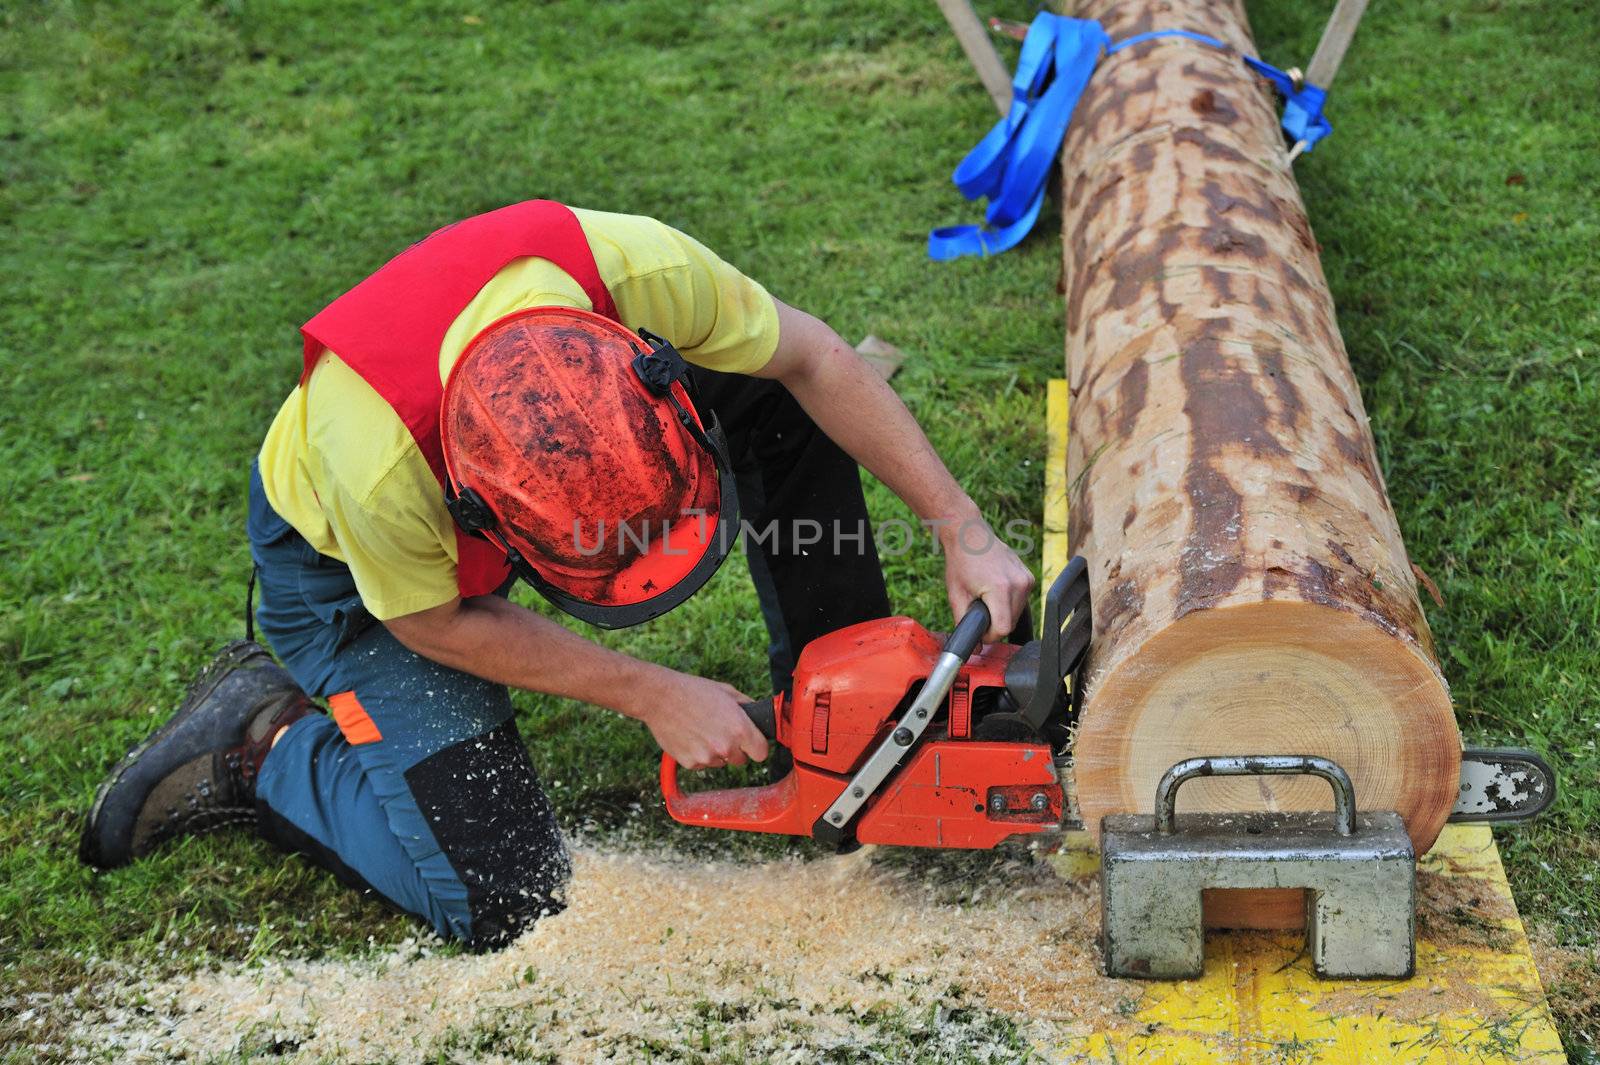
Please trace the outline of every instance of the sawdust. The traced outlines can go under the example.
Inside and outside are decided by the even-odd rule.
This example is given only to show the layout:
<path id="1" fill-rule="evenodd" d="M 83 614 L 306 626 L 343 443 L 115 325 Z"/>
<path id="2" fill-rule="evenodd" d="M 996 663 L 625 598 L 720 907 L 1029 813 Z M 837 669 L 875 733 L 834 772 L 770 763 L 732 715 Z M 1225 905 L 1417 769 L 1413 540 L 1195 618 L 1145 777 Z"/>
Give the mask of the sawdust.
<path id="1" fill-rule="evenodd" d="M 1021 1045 L 1079 1046 L 1090 1033 L 1148 1033 L 1139 1014 L 1150 984 L 1106 979 L 1098 973 L 1098 901 L 1093 878 L 1066 879 L 1023 848 L 980 853 L 877 849 L 807 861 L 738 862 L 578 846 L 569 908 L 500 953 L 470 957 L 412 940 L 364 959 L 276 959 L 151 982 L 136 971 L 116 972 L 54 1004 L 76 1015 L 70 1040 L 79 1059 L 131 1061 L 205 1060 L 251 1050 L 291 1061 L 754 1060 L 1017 1060 Z M 1469 867 L 1419 871 L 1419 982 L 1352 983 L 1319 997 L 1320 1014 L 1379 1016 L 1425 1027 L 1468 1014 L 1487 1030 L 1513 1025 L 1540 1004 L 1519 1002 L 1484 982 L 1474 956 L 1503 950 L 1517 927 L 1511 901 Z M 1558 1014 L 1579 1030 L 1594 1030 L 1600 1011 L 1594 958 L 1536 938 L 1535 952 Z M 1275 968 L 1307 961 L 1287 956 L 1278 947 L 1235 945 L 1235 954 Z"/>
<path id="2" fill-rule="evenodd" d="M 1527 1005 L 1509 1001 L 1477 982 L 1478 967 L 1466 958 L 1438 958 L 1419 962 L 1427 966 L 1428 980 L 1390 983 L 1356 983 L 1321 997 L 1317 1010 L 1331 1016 L 1356 1015 L 1381 1016 L 1407 1024 L 1428 1023 L 1448 1015 L 1470 1015 L 1487 1025 L 1507 1021 Z"/>
<path id="3" fill-rule="evenodd" d="M 1593 1048 L 1600 1044 L 1600 950 L 1594 947 L 1584 949 L 1561 945 L 1547 928 L 1532 927 L 1529 936 L 1530 948 L 1552 1012 L 1560 1025 Z"/>
<path id="4" fill-rule="evenodd" d="M 1462 946 L 1501 950 L 1509 948 L 1519 921 L 1514 906 L 1492 883 L 1472 876 L 1446 874 L 1420 867 L 1417 873 L 1417 928 L 1419 938 L 1437 946 Z"/>
<path id="5" fill-rule="evenodd" d="M 738 864 L 578 849 L 569 908 L 497 955 L 442 955 L 411 942 L 373 960 L 279 961 L 176 978 L 151 986 L 131 978 L 96 989 L 73 1038 L 83 1050 L 130 1061 L 227 1054 L 248 1046 L 267 1047 L 284 1060 L 414 1060 L 474 1046 L 567 1060 L 644 1056 L 653 1049 L 702 1045 L 743 1048 L 751 1057 L 784 1057 L 787 1048 L 811 1048 L 795 1060 L 815 1060 L 816 1047 L 857 1045 L 884 1018 L 947 1020 L 965 1010 L 990 1011 L 1065 1031 L 1103 1029 L 1115 1022 L 1130 986 L 1097 975 L 1096 906 L 1092 882 L 1064 880 L 1026 856 L 874 852 L 818 860 Z"/>
<path id="6" fill-rule="evenodd" d="M 1530 1004 L 1506 998 L 1501 989 L 1483 984 L 1481 969 L 1471 951 L 1505 952 L 1512 948 L 1521 925 L 1513 903 L 1495 883 L 1481 878 L 1479 868 L 1445 855 L 1433 855 L 1417 872 L 1418 969 L 1426 972 L 1427 980 L 1389 983 L 1356 984 L 1327 996 L 1320 1007 L 1331 1014 L 1350 1013 L 1380 1014 L 1405 1023 L 1427 1023 L 1447 1014 L 1471 1014 L 1489 1025 L 1508 1021 L 1527 1009 Z"/>

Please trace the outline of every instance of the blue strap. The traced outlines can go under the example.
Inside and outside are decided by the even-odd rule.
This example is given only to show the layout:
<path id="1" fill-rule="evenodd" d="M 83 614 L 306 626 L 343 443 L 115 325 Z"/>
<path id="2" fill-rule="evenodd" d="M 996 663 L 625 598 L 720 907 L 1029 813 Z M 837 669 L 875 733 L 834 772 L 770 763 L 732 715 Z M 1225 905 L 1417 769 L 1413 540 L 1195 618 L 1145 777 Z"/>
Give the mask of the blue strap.
<path id="1" fill-rule="evenodd" d="M 984 226 L 966 225 L 938 228 L 929 232 L 928 255 L 937 262 L 969 255 L 994 255 L 1016 246 L 1032 228 L 1042 208 L 1049 169 L 1063 141 L 1071 115 L 1100 58 L 1148 40 L 1170 37 L 1189 39 L 1225 51 L 1229 46 L 1215 37 L 1183 29 L 1150 30 L 1113 43 L 1098 22 L 1039 13 L 1024 39 L 1012 85 L 1013 98 L 1009 111 L 963 159 L 951 176 L 966 199 L 989 198 Z M 1307 151 L 1332 131 L 1331 125 L 1322 113 L 1327 90 L 1306 82 L 1297 90 L 1287 73 L 1246 55 L 1243 61 L 1277 87 L 1285 99 L 1282 127 L 1297 143 L 1304 142 Z"/>
<path id="2" fill-rule="evenodd" d="M 1144 32 L 1122 40 L 1110 46 L 1106 51 L 1109 55 L 1147 40 L 1168 37 L 1178 37 L 1193 40 L 1221 50 L 1227 50 L 1227 45 L 1217 38 L 1191 31 L 1179 29 L 1169 29 Z"/>
<path id="3" fill-rule="evenodd" d="M 1327 93 L 1323 88 L 1304 81 L 1297 91 L 1293 80 L 1287 73 L 1256 58 L 1244 56 L 1244 62 L 1274 85 L 1286 101 L 1280 125 L 1296 144 L 1304 142 L 1306 151 L 1312 150 L 1316 143 L 1333 132 L 1331 124 L 1322 112 Z"/>
<path id="4" fill-rule="evenodd" d="M 1273 84 L 1285 99 L 1281 125 L 1295 143 L 1304 143 L 1306 152 L 1332 132 L 1331 124 L 1322 113 L 1327 94 L 1326 89 L 1304 81 L 1298 91 L 1291 76 L 1256 57 L 1240 56 L 1248 66 Z M 1107 55 L 1147 40 L 1164 37 L 1180 37 L 1206 44 L 1221 50 L 1228 50 L 1228 46 L 1220 40 L 1211 36 L 1180 29 L 1169 29 L 1141 33 L 1118 42 L 1107 48 Z"/>
<path id="5" fill-rule="evenodd" d="M 1024 41 L 1013 83 L 1013 101 L 1009 111 L 961 162 L 952 178 L 967 199 L 989 198 L 985 226 L 964 225 L 935 229 L 929 234 L 928 255 L 938 262 L 972 254 L 992 255 L 1014 247 L 1030 231 L 1042 207 L 1047 177 L 1077 102 L 1110 39 L 1098 23 L 1041 13 L 1033 22 Z"/>

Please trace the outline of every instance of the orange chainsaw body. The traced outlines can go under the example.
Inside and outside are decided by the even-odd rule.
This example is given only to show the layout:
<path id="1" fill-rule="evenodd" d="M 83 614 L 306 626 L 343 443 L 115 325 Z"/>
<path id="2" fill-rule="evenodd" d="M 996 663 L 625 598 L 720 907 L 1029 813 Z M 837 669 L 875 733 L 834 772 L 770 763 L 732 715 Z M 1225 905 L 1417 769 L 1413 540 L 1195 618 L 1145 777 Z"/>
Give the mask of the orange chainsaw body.
<path id="1" fill-rule="evenodd" d="M 802 649 L 791 690 L 776 701 L 776 739 L 793 754 L 793 770 L 780 781 L 766 786 L 685 793 L 678 787 L 676 763 L 663 756 L 661 782 L 670 815 L 679 822 L 707 827 L 811 836 L 817 823 L 875 748 L 891 733 L 940 655 L 941 642 L 911 618 L 896 617 L 857 624 L 819 637 Z M 990 848 L 1009 837 L 1056 827 L 1063 817 L 1063 794 L 1048 743 L 975 739 L 975 721 L 1006 699 L 1006 667 L 1019 648 L 1008 644 L 981 646 L 966 660 L 923 737 L 855 818 L 852 835 L 861 843 L 954 848 Z"/>

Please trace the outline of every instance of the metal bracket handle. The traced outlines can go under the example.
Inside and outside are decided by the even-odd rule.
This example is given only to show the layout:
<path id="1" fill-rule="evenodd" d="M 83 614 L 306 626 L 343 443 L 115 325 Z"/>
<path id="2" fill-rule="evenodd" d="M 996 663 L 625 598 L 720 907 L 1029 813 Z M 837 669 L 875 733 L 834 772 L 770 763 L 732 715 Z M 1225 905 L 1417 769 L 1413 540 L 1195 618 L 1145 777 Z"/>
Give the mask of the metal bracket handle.
<path id="1" fill-rule="evenodd" d="M 1340 835 L 1353 835 L 1356 828 L 1356 810 L 1353 783 L 1344 769 L 1329 759 L 1313 756 L 1206 756 L 1180 761 L 1167 770 L 1157 785 L 1155 801 L 1155 827 L 1158 834 L 1169 835 L 1176 831 L 1176 800 L 1179 786 L 1197 777 L 1214 776 L 1312 775 L 1328 780 L 1333 790 L 1336 826 Z"/>

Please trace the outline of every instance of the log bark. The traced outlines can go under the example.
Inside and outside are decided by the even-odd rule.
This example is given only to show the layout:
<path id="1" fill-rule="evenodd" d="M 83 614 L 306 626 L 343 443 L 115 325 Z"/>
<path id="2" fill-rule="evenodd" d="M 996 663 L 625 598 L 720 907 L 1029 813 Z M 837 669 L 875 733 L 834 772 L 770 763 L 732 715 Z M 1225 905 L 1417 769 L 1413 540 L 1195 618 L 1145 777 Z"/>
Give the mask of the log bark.
<path id="1" fill-rule="evenodd" d="M 1459 771 L 1459 735 L 1319 259 L 1278 126 L 1275 99 L 1232 53 L 1169 37 L 1106 56 L 1079 104 L 1063 150 L 1064 282 L 1071 409 L 1069 452 L 1070 541 L 1091 563 L 1096 630 L 1075 754 L 1076 795 L 1091 830 L 1106 813 L 1150 811 L 1159 775 L 1179 759 L 1208 754 L 1314 754 L 1332 758 L 1352 774 L 1360 808 L 1399 810 L 1420 853 L 1434 842 L 1454 801 Z M 1072 14 L 1100 20 L 1115 41 L 1150 29 L 1185 28 L 1217 36 L 1242 54 L 1256 54 L 1239 0 L 1083 0 Z M 1179 811 L 1325 809 L 1328 785 L 1313 778 L 1201 779 L 1182 789 Z M 1229 927 L 1291 927 L 1303 921 L 1299 892 L 1208 896 L 1208 921 Z"/>

